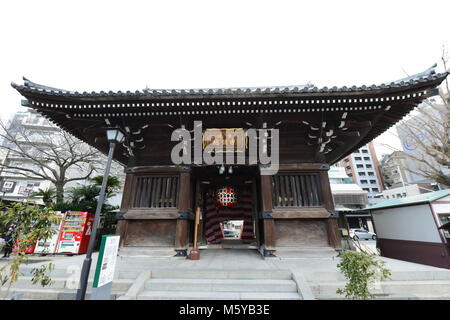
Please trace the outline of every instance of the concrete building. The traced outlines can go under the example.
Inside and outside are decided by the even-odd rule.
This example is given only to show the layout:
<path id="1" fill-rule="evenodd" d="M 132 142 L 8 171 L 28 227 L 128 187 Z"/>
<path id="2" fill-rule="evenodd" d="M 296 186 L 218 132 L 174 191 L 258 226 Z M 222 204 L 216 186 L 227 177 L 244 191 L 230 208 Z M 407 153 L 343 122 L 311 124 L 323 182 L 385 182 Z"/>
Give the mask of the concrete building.
<path id="1" fill-rule="evenodd" d="M 356 151 L 352 153 L 339 162 L 339 165 L 345 167 L 347 175 L 352 178 L 355 183 L 368 193 L 368 198 L 370 203 L 374 203 L 378 202 L 377 198 L 378 194 L 384 190 L 380 173 L 379 172 L 379 164 L 372 141 L 361 147 Z"/>
<path id="2" fill-rule="evenodd" d="M 373 225 L 370 214 L 366 211 L 362 210 L 369 204 L 368 197 L 368 192 L 364 190 L 354 182 L 354 180 L 347 175 L 344 167 L 332 166 L 329 171 L 329 179 L 335 207 L 335 210 L 339 212 L 340 218 L 341 227 L 349 229 L 356 228 L 363 228 L 369 231 L 374 232 Z"/>
<path id="3" fill-rule="evenodd" d="M 411 172 L 405 169 L 408 165 L 406 156 L 404 151 L 395 151 L 390 154 L 384 155 L 383 156 L 380 162 L 380 171 L 385 188 L 397 187 L 406 184 L 414 183 Z"/>
<path id="4" fill-rule="evenodd" d="M 415 175 L 406 169 L 410 165 L 412 160 L 408 158 L 404 151 L 395 151 L 388 155 L 384 155 L 380 163 L 380 170 L 385 188 L 382 192 L 381 197 L 385 199 L 393 199 L 421 194 L 439 190 L 438 184 L 433 182 L 428 179 L 417 179 L 417 175 Z"/>
<path id="5" fill-rule="evenodd" d="M 343 209 L 362 209 L 366 207 L 368 203 L 368 192 L 364 190 L 354 182 L 352 178 L 347 175 L 345 168 L 341 167 L 334 166 L 329 169 L 329 177 L 330 185 L 336 210 Z"/>

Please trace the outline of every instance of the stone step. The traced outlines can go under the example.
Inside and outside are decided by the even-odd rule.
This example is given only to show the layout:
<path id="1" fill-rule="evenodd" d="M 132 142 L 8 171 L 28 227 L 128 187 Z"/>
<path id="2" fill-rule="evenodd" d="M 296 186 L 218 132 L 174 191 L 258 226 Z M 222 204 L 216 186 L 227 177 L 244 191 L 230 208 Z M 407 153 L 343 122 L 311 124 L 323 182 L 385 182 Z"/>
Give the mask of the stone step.
<path id="1" fill-rule="evenodd" d="M 19 295 L 19 300 L 57 300 L 59 293 L 64 289 L 54 289 L 44 288 L 40 289 L 32 288 L 10 288 L 6 299 L 11 299 L 11 297 Z M 0 296 L 4 299 L 8 288 L 1 288 L 0 292 Z"/>
<path id="2" fill-rule="evenodd" d="M 244 292 L 240 293 L 234 292 L 203 292 L 205 291 L 197 292 L 193 291 L 187 292 L 183 292 L 179 291 L 175 292 L 163 291 L 144 291 L 138 296 L 138 300 L 301 300 L 300 294 L 293 292 Z"/>
<path id="3" fill-rule="evenodd" d="M 402 295 L 422 296 L 423 295 L 437 295 L 435 296 L 450 294 L 450 281 L 444 280 L 416 281 L 394 281 L 384 281 L 374 286 L 370 291 L 375 294 Z M 335 291 L 340 288 L 343 290 L 347 282 L 343 281 L 337 282 L 310 283 L 311 290 L 315 296 L 339 296 Z"/>
<path id="4" fill-rule="evenodd" d="M 69 277 L 72 275 L 77 274 L 79 278 L 79 276 L 81 272 L 81 266 L 75 265 L 65 268 L 56 268 L 54 269 L 50 272 L 46 272 L 47 275 L 52 278 L 60 278 Z M 28 266 L 30 265 L 20 267 L 20 273 L 24 275 L 22 276 L 27 276 L 32 277 L 32 269 L 40 266 L 37 264 L 33 266 Z M 94 274 L 95 274 L 96 266 L 92 266 L 90 270 L 89 276 L 93 278 Z"/>
<path id="5" fill-rule="evenodd" d="M 292 272 L 288 270 L 217 270 L 196 270 L 192 269 L 188 270 L 184 269 L 176 270 L 178 269 L 170 269 L 160 270 L 152 270 L 152 278 L 155 279 L 250 279 L 262 279 L 285 280 L 292 280 Z"/>
<path id="6" fill-rule="evenodd" d="M 396 281 L 416 281 L 439 280 L 450 280 L 450 270 L 439 270 L 435 271 L 427 270 L 415 270 L 413 271 L 391 271 L 391 280 Z M 329 282 L 344 281 L 346 280 L 342 273 L 341 274 L 338 270 L 334 272 L 330 271 L 323 271 L 312 272 L 308 271 L 302 272 L 305 278 L 309 282 Z"/>
<path id="7" fill-rule="evenodd" d="M 382 294 L 378 294 L 377 296 L 376 294 L 374 300 L 419 300 L 420 298 L 416 296 L 412 295 L 394 295 Z M 318 300 L 345 300 L 345 296 L 344 295 L 340 296 L 332 295 L 334 296 L 324 295 L 317 295 L 314 297 Z"/>
<path id="8" fill-rule="evenodd" d="M 175 256 L 176 252 L 173 248 L 158 248 L 138 247 L 122 247 L 119 251 L 118 255 L 122 257 L 137 257 L 152 258 L 156 258 L 160 257 L 163 258 L 167 258 Z"/>
<path id="9" fill-rule="evenodd" d="M 291 260 L 289 259 L 297 260 L 312 259 L 310 258 L 319 259 L 331 259 L 337 256 L 338 254 L 334 248 L 328 247 L 307 248 L 279 247 L 276 252 L 276 256 L 282 260 Z"/>
<path id="10" fill-rule="evenodd" d="M 217 292 L 297 292 L 297 286 L 293 280 L 273 280 L 259 279 L 255 280 L 241 279 L 151 279 L 145 282 L 145 291 L 183 291 L 208 292 L 212 291 Z"/>
<path id="11" fill-rule="evenodd" d="M 66 278 L 52 278 L 53 282 L 51 286 L 42 287 L 39 283 L 37 284 L 32 284 L 32 277 L 23 276 L 18 278 L 18 280 L 11 285 L 11 288 L 18 289 L 44 289 L 42 290 L 74 289 L 71 287 L 77 287 L 79 282 L 73 283 Z M 134 281 L 131 279 L 113 279 L 112 290 L 123 291 L 127 291 Z M 91 278 L 88 282 L 88 288 L 91 288 L 93 284 L 93 280 Z"/>
<path id="12" fill-rule="evenodd" d="M 450 294 L 450 281 L 442 280 L 432 280 L 430 281 L 386 281 L 381 283 L 381 286 L 384 292 L 390 293 L 403 294 L 431 295 Z"/>
<path id="13" fill-rule="evenodd" d="M 52 289 L 41 289 L 19 288 L 12 288 L 8 291 L 7 300 L 14 296 L 21 296 L 17 299 L 22 300 L 76 300 L 76 290 Z M 125 294 L 125 291 L 118 291 L 112 290 L 111 295 L 111 300 L 115 300 L 120 296 Z M 7 290 L 2 288 L 0 291 L 0 295 L 1 299 L 4 299 Z M 90 300 L 91 290 L 87 290 L 85 298 L 86 300 Z"/>

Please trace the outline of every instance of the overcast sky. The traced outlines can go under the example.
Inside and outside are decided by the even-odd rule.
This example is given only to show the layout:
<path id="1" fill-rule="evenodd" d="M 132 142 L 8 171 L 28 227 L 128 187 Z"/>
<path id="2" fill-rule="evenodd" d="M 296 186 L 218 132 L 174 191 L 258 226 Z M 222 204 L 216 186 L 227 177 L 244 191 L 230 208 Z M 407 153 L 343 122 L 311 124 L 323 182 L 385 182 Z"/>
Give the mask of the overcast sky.
<path id="1" fill-rule="evenodd" d="M 298 85 L 310 82 L 317 86 L 369 85 L 392 81 L 424 70 L 440 59 L 443 45 L 449 47 L 450 33 L 450 1 L 279 1 L 248 0 L 206 1 L 93 1 L 41 1 L 0 1 L 0 93 L 1 99 L 0 118 L 8 118 L 13 112 L 23 109 L 20 105 L 21 96 L 10 86 L 11 82 L 21 83 L 24 76 L 35 82 L 68 90 L 85 91 L 133 91 L 148 88 L 204 88 L 250 86 Z M 383 136 L 378 140 L 400 146 L 392 137 Z M 390 152 L 376 143 L 377 153 Z"/>

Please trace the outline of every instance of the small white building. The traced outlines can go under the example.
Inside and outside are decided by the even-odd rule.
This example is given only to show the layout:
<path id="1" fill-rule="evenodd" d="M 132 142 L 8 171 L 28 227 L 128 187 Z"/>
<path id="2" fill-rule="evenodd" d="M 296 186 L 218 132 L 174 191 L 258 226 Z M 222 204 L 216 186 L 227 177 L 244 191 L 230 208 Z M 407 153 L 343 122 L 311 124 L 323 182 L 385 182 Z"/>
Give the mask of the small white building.
<path id="1" fill-rule="evenodd" d="M 371 214 L 377 236 L 377 246 L 380 250 L 382 256 L 402 260 L 450 269 L 450 234 L 448 230 L 438 229 L 443 225 L 450 221 L 450 190 L 442 190 L 403 198 L 384 201 L 376 205 L 367 208 Z"/>
<path id="2" fill-rule="evenodd" d="M 382 195 L 383 199 L 393 199 L 417 195 L 434 191 L 431 185 L 429 184 L 406 184 L 408 185 L 395 187 L 383 190 Z"/>

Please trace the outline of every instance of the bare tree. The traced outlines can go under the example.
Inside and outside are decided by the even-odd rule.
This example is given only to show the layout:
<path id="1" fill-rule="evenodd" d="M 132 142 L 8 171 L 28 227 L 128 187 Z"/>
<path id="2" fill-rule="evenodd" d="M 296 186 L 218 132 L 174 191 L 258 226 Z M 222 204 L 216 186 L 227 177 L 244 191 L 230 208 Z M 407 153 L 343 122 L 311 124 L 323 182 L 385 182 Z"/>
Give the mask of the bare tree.
<path id="1" fill-rule="evenodd" d="M 449 86 L 447 78 L 439 89 L 439 95 L 434 98 L 426 100 L 420 105 L 409 115 L 396 125 L 398 136 L 402 141 L 405 149 L 408 151 L 403 153 L 415 165 L 403 168 L 412 173 L 437 182 L 446 186 L 450 186 L 450 148 L 449 131 L 450 105 Z M 445 70 L 447 70 L 447 60 L 446 53 L 444 48 L 441 60 Z"/>
<path id="2" fill-rule="evenodd" d="M 65 131 L 53 126 L 49 126 L 47 130 L 34 130 L 32 126 L 22 126 L 17 124 L 7 125 L 0 121 L 0 139 L 3 138 L 3 142 L 0 146 L 0 151 L 7 155 L 5 160 L 0 166 L 3 173 L 8 174 L 12 173 L 26 178 L 47 180 L 53 183 L 56 189 L 56 202 L 59 203 L 63 201 L 64 197 L 64 186 L 69 182 L 88 179 L 95 172 L 101 172 L 104 164 L 104 156 L 97 150 L 76 138 Z"/>

